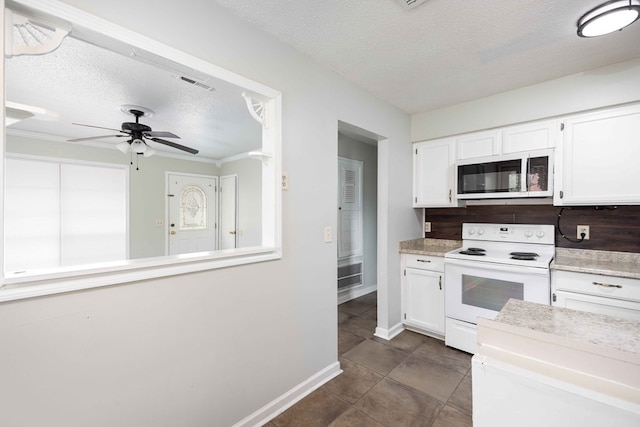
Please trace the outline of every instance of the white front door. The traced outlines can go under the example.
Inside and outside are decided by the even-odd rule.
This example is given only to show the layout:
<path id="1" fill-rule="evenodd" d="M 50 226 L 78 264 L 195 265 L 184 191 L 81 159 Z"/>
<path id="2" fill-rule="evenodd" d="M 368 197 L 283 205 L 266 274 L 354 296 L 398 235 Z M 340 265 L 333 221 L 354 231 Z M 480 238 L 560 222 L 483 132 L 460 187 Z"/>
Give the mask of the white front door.
<path id="1" fill-rule="evenodd" d="M 199 175 L 179 174 L 168 174 L 168 231 L 169 235 L 168 244 L 168 254 L 171 255 L 216 250 L 216 227 L 217 211 L 216 196 L 217 178 Z"/>
<path id="2" fill-rule="evenodd" d="M 237 175 L 221 176 L 220 179 L 220 230 L 220 249 L 233 249 L 237 247 L 238 240 L 237 219 Z"/>

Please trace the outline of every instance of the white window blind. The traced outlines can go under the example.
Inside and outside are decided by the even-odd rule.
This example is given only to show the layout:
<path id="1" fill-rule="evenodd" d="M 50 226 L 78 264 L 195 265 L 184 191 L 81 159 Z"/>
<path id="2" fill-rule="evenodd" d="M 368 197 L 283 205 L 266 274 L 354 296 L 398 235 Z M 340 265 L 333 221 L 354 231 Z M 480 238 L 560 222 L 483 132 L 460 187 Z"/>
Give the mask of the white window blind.
<path id="1" fill-rule="evenodd" d="M 60 198 L 59 165 L 55 163 L 41 162 L 7 158 L 5 178 L 5 205 L 4 209 L 5 227 L 5 271 L 10 272 L 26 270 L 36 266 L 43 268 L 56 267 L 60 265 Z"/>
<path id="2" fill-rule="evenodd" d="M 127 259 L 127 178 L 125 169 L 105 166 L 77 164 L 27 159 L 8 158 L 6 162 L 5 207 L 5 272 L 11 272 Z"/>

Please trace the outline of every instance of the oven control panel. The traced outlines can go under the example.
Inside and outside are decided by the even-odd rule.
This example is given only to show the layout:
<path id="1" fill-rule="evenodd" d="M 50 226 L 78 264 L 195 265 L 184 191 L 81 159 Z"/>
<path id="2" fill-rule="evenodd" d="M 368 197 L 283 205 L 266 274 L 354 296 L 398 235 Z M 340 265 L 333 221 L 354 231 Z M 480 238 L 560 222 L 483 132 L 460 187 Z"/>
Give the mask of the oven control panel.
<path id="1" fill-rule="evenodd" d="M 528 224 L 496 224 L 474 223 L 464 223 L 462 229 L 462 238 L 470 240 L 493 241 L 520 242 L 527 242 L 543 244 L 554 244 L 554 237 L 555 227 L 552 225 Z"/>

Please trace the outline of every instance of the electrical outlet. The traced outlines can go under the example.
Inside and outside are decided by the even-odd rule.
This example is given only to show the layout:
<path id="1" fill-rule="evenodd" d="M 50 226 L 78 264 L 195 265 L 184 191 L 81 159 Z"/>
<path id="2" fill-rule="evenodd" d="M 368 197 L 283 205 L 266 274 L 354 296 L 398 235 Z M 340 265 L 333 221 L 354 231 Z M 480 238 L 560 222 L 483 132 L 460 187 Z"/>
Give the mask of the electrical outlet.
<path id="1" fill-rule="evenodd" d="M 281 184 L 282 190 L 288 190 L 288 174 L 285 172 L 283 172 L 282 175 L 282 179 Z"/>
<path id="2" fill-rule="evenodd" d="M 427 233 L 431 232 L 431 222 L 424 222 L 424 232 Z"/>
<path id="3" fill-rule="evenodd" d="M 584 240 L 588 240 L 589 238 L 589 226 L 587 225 L 578 225 L 577 228 L 577 238 L 580 239 L 582 238 L 582 233 L 585 233 Z"/>
<path id="4" fill-rule="evenodd" d="M 332 241 L 332 227 L 330 226 L 328 226 L 324 228 L 324 242 L 327 243 L 331 243 Z"/>
<path id="5" fill-rule="evenodd" d="M 156 219 L 155 222 L 155 227 L 162 227 L 164 224 L 163 220 L 161 219 Z"/>

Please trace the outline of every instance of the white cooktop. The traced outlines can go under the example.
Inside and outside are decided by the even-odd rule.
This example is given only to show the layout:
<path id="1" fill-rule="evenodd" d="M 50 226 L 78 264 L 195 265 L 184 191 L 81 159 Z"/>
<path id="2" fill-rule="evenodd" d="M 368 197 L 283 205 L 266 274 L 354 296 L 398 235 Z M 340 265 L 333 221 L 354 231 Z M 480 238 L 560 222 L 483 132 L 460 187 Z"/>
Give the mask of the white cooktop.
<path id="1" fill-rule="evenodd" d="M 555 253 L 555 241 L 554 237 L 555 227 L 551 225 L 509 224 L 492 224 L 464 223 L 463 228 L 463 248 L 445 253 L 445 259 L 455 259 L 473 262 L 491 263 L 524 266 L 549 269 L 549 263 L 553 260 Z M 520 258 L 528 258 L 527 254 L 537 254 L 529 259 L 517 259 Z"/>

